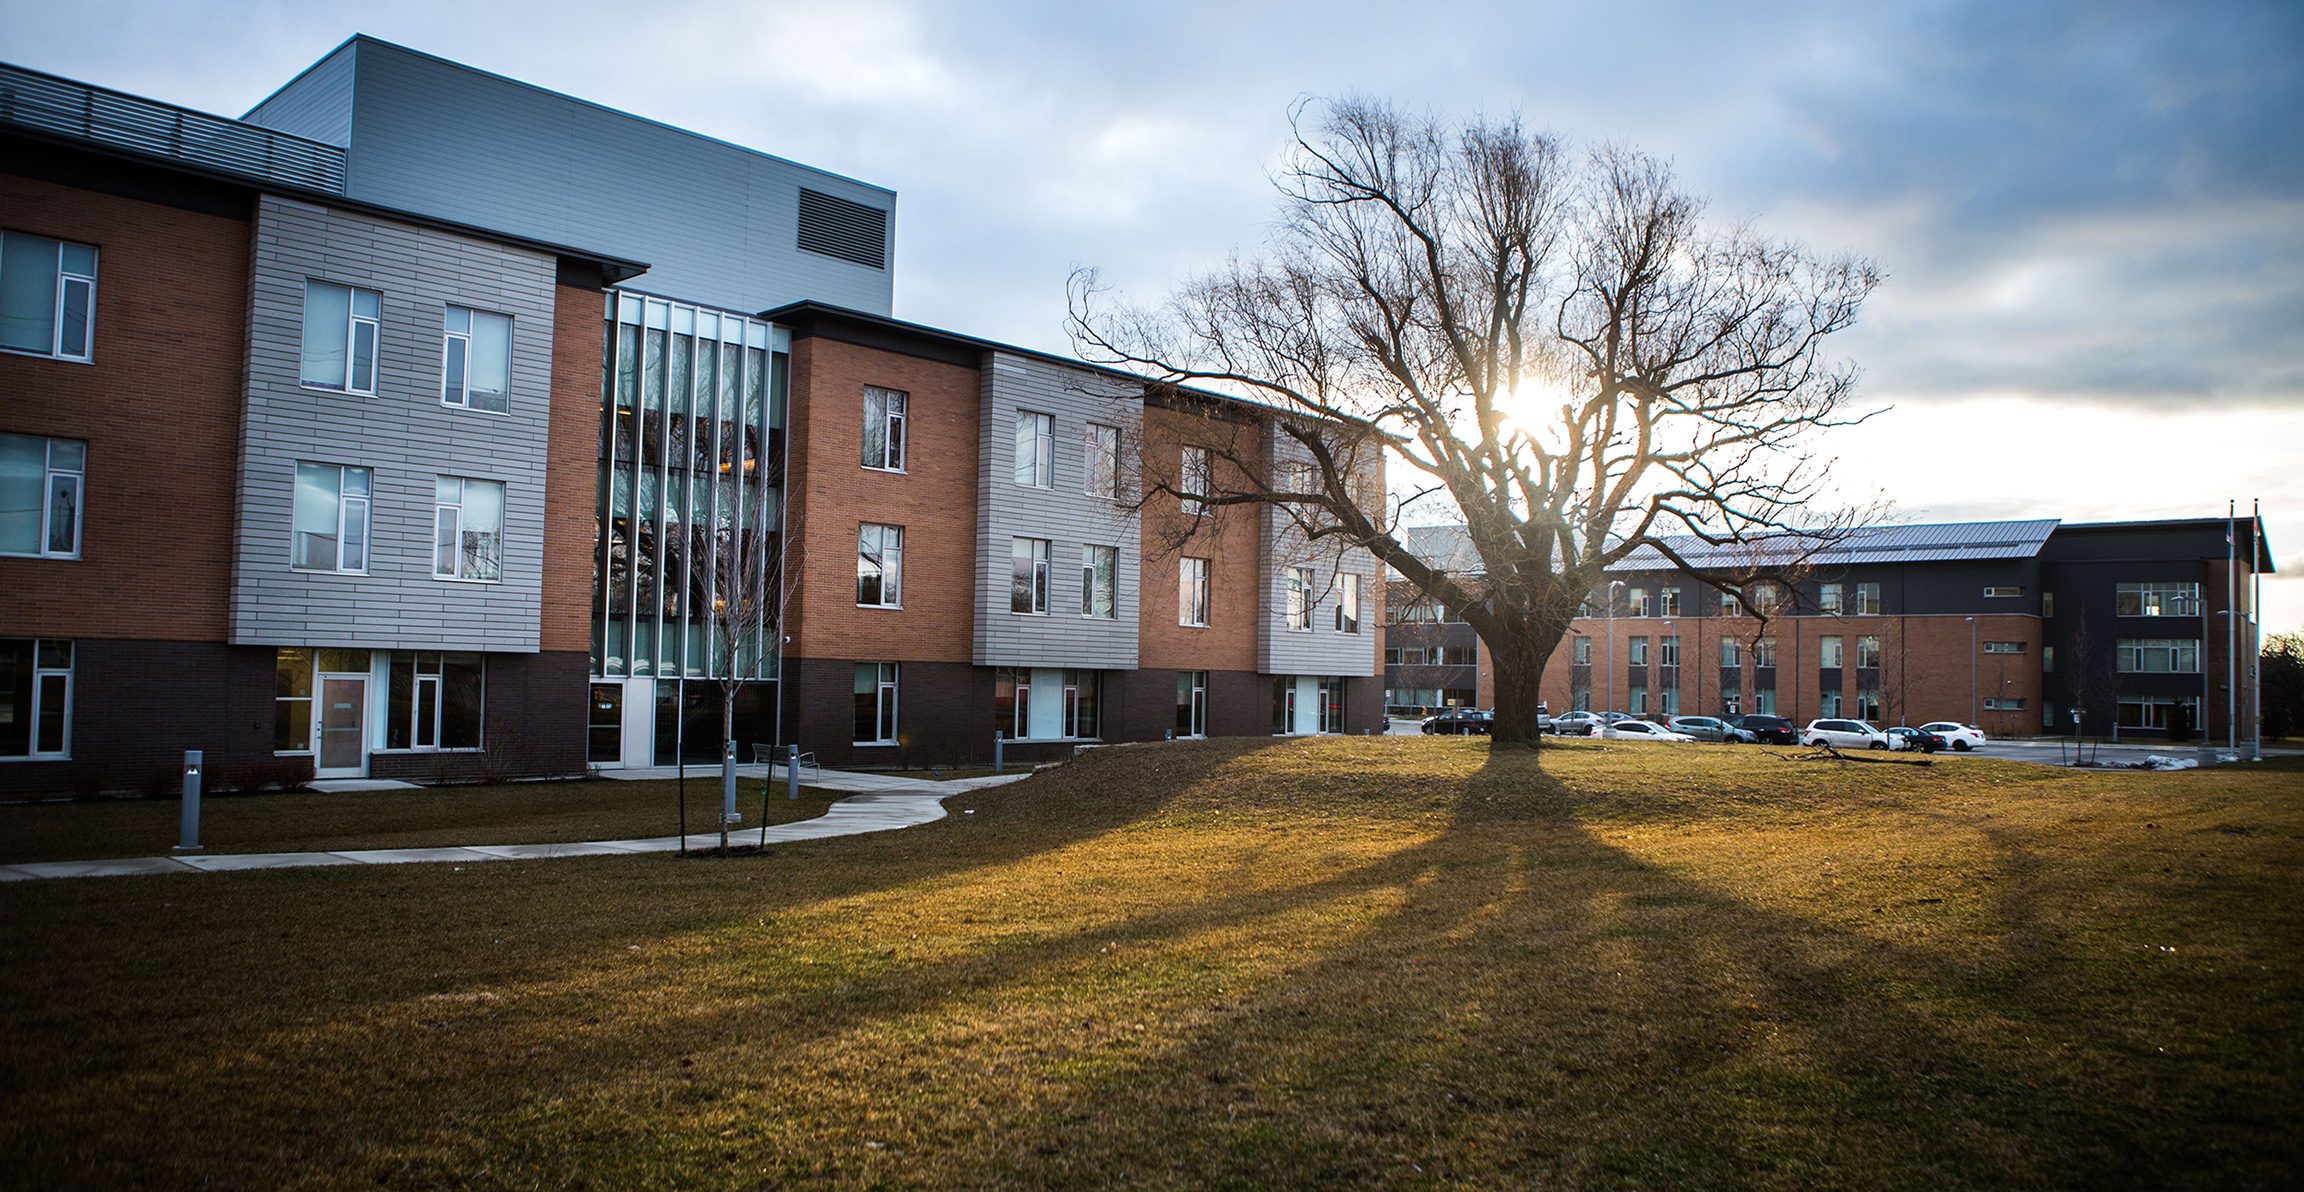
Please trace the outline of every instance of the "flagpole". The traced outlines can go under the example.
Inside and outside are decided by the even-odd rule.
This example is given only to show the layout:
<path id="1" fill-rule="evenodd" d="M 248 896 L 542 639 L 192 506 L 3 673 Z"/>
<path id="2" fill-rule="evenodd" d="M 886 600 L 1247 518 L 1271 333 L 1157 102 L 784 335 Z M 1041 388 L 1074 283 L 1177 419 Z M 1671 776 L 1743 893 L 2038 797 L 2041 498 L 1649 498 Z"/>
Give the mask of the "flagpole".
<path id="1" fill-rule="evenodd" d="M 2251 598 L 2250 611 L 2251 645 L 2252 744 L 2251 759 L 2261 761 L 2261 562 L 2259 554 L 2261 542 L 2260 498 L 2252 498 L 2251 548 Z"/>
<path id="2" fill-rule="evenodd" d="M 2227 662 L 2228 728 L 2228 752 L 2237 753 L 2237 622 L 2236 543 L 2235 536 L 2236 500 L 2228 500 L 2227 559 L 2227 584 L 2228 588 L 2226 610 L 2228 634 Z"/>

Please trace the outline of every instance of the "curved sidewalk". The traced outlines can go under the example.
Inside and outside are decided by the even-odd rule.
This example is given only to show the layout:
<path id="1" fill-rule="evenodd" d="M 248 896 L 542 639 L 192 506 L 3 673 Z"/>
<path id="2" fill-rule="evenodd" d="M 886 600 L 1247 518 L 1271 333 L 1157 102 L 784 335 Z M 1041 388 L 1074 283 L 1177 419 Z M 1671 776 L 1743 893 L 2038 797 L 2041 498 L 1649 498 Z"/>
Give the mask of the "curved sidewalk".
<path id="1" fill-rule="evenodd" d="M 323 866 L 492 861 L 675 852 L 681 848 L 682 838 L 676 835 L 632 840 L 278 853 L 181 855 L 0 865 L 0 882 L 63 878 L 276 869 Z M 908 828 L 946 817 L 941 800 L 1026 776 L 1021 774 L 934 784 L 925 783 L 855 794 L 831 804 L 824 815 L 808 820 L 767 826 L 766 843 L 791 842 Z M 731 827 L 730 845 L 759 845 L 764 837 L 762 827 Z M 686 836 L 689 849 L 717 848 L 718 830 Z"/>

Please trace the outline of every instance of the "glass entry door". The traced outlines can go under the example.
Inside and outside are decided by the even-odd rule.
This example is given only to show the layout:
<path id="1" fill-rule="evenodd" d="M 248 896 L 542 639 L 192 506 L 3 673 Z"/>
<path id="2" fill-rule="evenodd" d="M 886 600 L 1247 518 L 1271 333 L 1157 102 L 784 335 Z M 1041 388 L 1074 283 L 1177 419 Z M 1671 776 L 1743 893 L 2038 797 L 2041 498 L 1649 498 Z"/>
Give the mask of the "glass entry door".
<path id="1" fill-rule="evenodd" d="M 316 772 L 317 777 L 365 777 L 366 736 L 364 715 L 367 698 L 367 677 L 363 675 L 324 675 L 320 679 L 319 738 Z"/>

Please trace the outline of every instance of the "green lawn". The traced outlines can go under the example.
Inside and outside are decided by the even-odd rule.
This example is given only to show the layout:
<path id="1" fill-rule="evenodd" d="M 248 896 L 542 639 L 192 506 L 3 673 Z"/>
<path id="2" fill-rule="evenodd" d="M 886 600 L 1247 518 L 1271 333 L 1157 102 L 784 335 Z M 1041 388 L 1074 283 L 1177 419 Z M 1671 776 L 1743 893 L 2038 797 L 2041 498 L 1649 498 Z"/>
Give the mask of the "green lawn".
<path id="1" fill-rule="evenodd" d="M 212 796 L 203 800 L 200 842 L 208 853 L 247 853 L 610 840 L 672 836 L 680 831 L 679 799 L 675 781 L 586 781 L 463 786 L 368 792 Z M 84 801 L 0 805 L 0 863 L 167 855 L 178 839 L 181 805 L 177 800 L 101 799 Z M 766 803 L 772 823 L 818 817 L 838 793 L 803 786 L 799 800 L 790 800 L 779 782 Z M 719 780 L 691 775 L 687 783 L 687 826 L 692 834 L 716 829 Z M 756 778 L 739 784 L 739 811 L 755 829 L 761 817 L 761 781 Z"/>
<path id="2" fill-rule="evenodd" d="M 1794 762 L 1783 752 L 1588 742 L 1491 755 L 1481 740 L 1335 739 L 1105 748 L 1029 781 L 951 800 L 952 818 L 912 830 L 786 846 L 740 861 L 641 857 L 21 883 L 0 887 L 0 1183 L 638 1186 L 1430 1183 L 1482 1186 L 2287 1186 L 2304 1163 L 2304 778 L 2295 767 L 2097 775 L 1974 758 L 1932 767 Z"/>

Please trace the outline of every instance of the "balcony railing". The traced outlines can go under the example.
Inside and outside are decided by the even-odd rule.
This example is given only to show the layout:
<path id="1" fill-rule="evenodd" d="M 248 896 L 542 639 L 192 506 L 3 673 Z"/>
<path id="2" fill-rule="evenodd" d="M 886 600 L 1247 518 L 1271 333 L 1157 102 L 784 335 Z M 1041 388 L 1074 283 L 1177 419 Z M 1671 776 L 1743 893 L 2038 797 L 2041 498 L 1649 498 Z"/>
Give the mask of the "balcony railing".
<path id="1" fill-rule="evenodd" d="M 110 147 L 228 173 L 305 188 L 342 193 L 345 179 L 344 152 L 336 147 L 249 124 L 0 63 L 0 124 L 75 138 Z"/>

